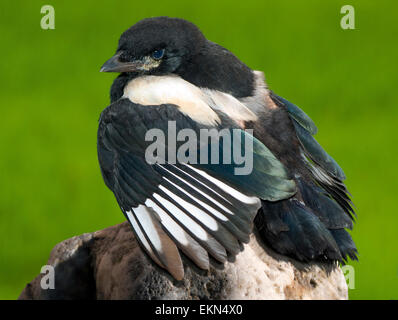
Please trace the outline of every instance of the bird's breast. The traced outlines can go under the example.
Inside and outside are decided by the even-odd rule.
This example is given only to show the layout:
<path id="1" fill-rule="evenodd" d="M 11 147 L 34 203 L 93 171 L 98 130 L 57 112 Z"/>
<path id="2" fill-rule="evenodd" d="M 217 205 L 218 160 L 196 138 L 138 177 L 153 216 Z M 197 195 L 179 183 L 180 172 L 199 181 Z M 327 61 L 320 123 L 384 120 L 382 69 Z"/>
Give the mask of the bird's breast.
<path id="1" fill-rule="evenodd" d="M 221 122 L 217 114 L 212 109 L 207 102 L 207 96 L 197 87 L 177 76 L 143 76 L 131 80 L 125 87 L 123 97 L 128 99 L 134 103 L 145 106 L 149 106 L 169 104 L 177 105 L 181 112 L 187 115 L 197 122 L 207 125 L 215 125 Z"/>
<path id="2" fill-rule="evenodd" d="M 239 124 L 249 121 L 256 121 L 258 117 L 241 102 L 231 95 L 220 91 L 200 88 L 177 76 L 170 75 L 168 76 L 144 76 L 136 78 L 127 83 L 124 89 L 124 97 L 136 104 L 147 106 L 170 104 L 176 105 L 180 111 L 201 124 L 213 126 L 222 123 L 218 114 L 222 113 Z"/>

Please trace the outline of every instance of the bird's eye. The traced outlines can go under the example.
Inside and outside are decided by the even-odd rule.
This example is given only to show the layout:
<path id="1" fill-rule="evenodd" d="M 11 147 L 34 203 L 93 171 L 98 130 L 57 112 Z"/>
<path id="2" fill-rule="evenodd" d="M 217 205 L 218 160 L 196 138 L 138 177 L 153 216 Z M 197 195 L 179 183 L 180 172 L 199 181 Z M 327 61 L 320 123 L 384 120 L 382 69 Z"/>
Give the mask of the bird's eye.
<path id="1" fill-rule="evenodd" d="M 157 60 L 161 59 L 163 57 L 165 50 L 163 49 L 159 49 L 161 50 L 156 50 L 152 53 L 152 57 Z"/>

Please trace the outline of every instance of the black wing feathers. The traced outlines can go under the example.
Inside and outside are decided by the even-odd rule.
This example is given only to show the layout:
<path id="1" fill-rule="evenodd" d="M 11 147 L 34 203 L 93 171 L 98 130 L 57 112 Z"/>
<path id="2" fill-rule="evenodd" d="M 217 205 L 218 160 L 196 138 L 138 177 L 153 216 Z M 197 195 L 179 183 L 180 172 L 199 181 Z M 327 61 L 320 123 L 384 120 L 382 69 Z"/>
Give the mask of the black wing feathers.
<path id="1" fill-rule="evenodd" d="M 313 259 L 344 260 L 348 257 L 356 259 L 357 250 L 350 236 L 345 228 L 352 229 L 354 212 L 349 194 L 343 182 L 345 176 L 339 165 L 324 150 L 312 136 L 318 131 L 313 121 L 300 108 L 271 92 L 271 98 L 280 108 L 284 108 L 290 116 L 297 138 L 300 142 L 302 157 L 298 160 L 303 161 L 309 173 L 304 176 L 296 175 L 296 181 L 299 190 L 298 195 L 287 201 L 280 201 L 273 203 L 262 201 L 262 209 L 263 215 L 258 215 L 255 222 L 265 240 L 279 252 L 294 256 L 300 260 L 307 261 Z"/>
<path id="2" fill-rule="evenodd" d="M 178 111 L 177 107 L 172 105 L 152 106 L 138 106 L 126 99 L 120 99 L 104 110 L 101 116 L 98 134 L 98 154 L 101 170 L 106 184 L 113 192 L 122 210 L 132 226 L 137 238 L 153 260 L 166 269 L 177 279 L 184 277 L 181 261 L 176 254 L 177 247 L 202 268 L 208 268 L 209 262 L 208 254 L 220 262 L 225 262 L 228 255 L 236 255 L 241 249 L 241 242 L 248 242 L 255 216 L 260 205 L 258 198 L 240 192 L 242 187 L 230 181 L 224 182 L 221 172 L 212 177 L 212 170 L 204 170 L 200 165 L 178 164 L 163 163 L 149 164 L 145 159 L 145 151 L 150 142 L 145 141 L 145 133 L 153 127 L 167 133 L 168 121 L 175 121 L 177 129 L 190 128 L 198 132 L 201 127 L 195 122 Z M 264 149 L 264 161 L 272 162 L 263 165 L 265 174 L 274 174 L 283 186 L 285 176 L 284 170 L 268 151 Z M 258 180 L 261 192 L 267 192 L 268 186 L 260 176 L 254 176 L 252 181 Z"/>

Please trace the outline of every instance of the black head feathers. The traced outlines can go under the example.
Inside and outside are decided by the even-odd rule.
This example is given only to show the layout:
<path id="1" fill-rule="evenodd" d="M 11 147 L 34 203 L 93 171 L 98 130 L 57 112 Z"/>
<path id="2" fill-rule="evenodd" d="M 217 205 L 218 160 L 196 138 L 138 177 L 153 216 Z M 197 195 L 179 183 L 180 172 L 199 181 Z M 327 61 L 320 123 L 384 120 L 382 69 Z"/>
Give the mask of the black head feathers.
<path id="1" fill-rule="evenodd" d="M 165 55 L 176 56 L 190 56 L 198 53 L 205 44 L 206 40 L 199 28 L 190 22 L 179 18 L 159 17 L 147 18 L 140 21 L 125 31 L 121 36 L 119 41 L 118 50 L 125 51 L 129 58 L 137 58 L 149 55 L 156 50 L 165 49 Z"/>
<path id="2" fill-rule="evenodd" d="M 179 18 L 159 17 L 142 19 L 124 32 L 120 38 L 116 54 L 103 65 L 101 71 L 110 72 L 118 72 L 122 74 L 115 82 L 111 92 L 112 100 L 121 97 L 124 85 L 132 78 L 143 75 L 160 75 L 175 74 L 197 86 L 222 91 L 238 97 L 244 97 L 253 94 L 254 78 L 251 68 L 249 68 L 228 50 L 206 39 L 197 26 L 190 22 Z"/>

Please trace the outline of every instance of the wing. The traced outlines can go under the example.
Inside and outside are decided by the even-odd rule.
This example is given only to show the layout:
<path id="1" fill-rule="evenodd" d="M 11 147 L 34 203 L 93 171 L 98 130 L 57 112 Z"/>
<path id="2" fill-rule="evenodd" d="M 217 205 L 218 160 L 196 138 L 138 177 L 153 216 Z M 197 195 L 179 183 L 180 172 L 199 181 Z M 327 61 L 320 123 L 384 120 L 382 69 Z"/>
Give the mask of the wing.
<path id="1" fill-rule="evenodd" d="M 269 226 L 275 230 L 290 230 L 294 237 L 289 236 L 287 231 L 283 239 L 277 239 L 273 236 L 271 241 L 278 242 L 280 251 L 295 251 L 295 255 L 302 260 L 306 260 L 318 257 L 335 260 L 357 259 L 357 250 L 351 237 L 345 229 L 352 229 L 355 215 L 349 193 L 344 183 L 345 175 L 343 171 L 333 158 L 320 146 L 313 136 L 317 131 L 315 124 L 300 108 L 271 92 L 270 96 L 274 103 L 287 111 L 299 143 L 299 152 L 308 174 L 296 176 L 300 199 L 292 199 L 282 204 L 265 204 L 266 209 L 278 217 L 274 226 Z M 285 212 L 290 212 L 290 216 L 286 216 Z"/>
<path id="2" fill-rule="evenodd" d="M 175 133 L 188 128 L 199 136 L 202 129 L 221 129 L 222 123 L 212 126 L 199 123 L 179 110 L 178 106 L 170 104 L 147 106 L 134 103 L 127 99 L 119 99 L 101 113 L 98 134 L 98 156 L 102 174 L 106 184 L 113 192 L 123 212 L 131 224 L 137 238 L 147 253 L 157 264 L 166 269 L 177 279 L 183 279 L 184 272 L 179 250 L 189 257 L 198 266 L 203 269 L 209 269 L 209 255 L 223 263 L 229 255 L 236 255 L 241 249 L 240 242 L 248 242 L 254 218 L 261 204 L 259 199 L 279 200 L 291 197 L 296 191 L 295 183 L 289 177 L 284 167 L 263 144 L 245 131 L 230 127 L 226 130 L 237 130 L 241 138 L 228 144 L 224 144 L 224 139 L 217 139 L 216 147 L 221 151 L 228 147 L 232 150 L 250 141 L 253 168 L 249 174 L 237 176 L 235 171 L 240 165 L 233 161 L 229 164 L 193 163 L 173 159 L 173 152 L 177 153 L 184 144 L 182 140 L 174 146 L 169 124 L 175 125 Z M 169 152 L 163 153 L 158 149 L 156 153 L 157 161 L 148 161 L 148 150 L 154 144 L 145 137 L 152 128 L 165 134 L 163 140 L 159 134 L 157 142 Z M 200 143 L 196 143 L 197 160 L 205 150 L 208 154 L 213 145 Z"/>

